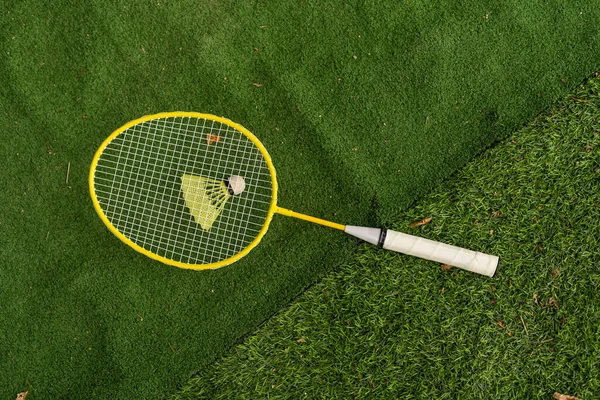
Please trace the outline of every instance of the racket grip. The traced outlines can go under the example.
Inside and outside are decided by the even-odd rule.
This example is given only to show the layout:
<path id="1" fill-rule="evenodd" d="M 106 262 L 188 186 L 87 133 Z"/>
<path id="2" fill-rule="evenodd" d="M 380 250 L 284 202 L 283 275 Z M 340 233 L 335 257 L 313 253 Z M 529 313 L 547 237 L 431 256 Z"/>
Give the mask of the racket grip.
<path id="1" fill-rule="evenodd" d="M 383 244 L 383 248 L 456 267 L 487 276 L 492 277 L 495 273 L 499 258 L 495 256 L 458 247 L 415 236 L 388 230 Z"/>
<path id="2" fill-rule="evenodd" d="M 395 231 L 361 227 L 347 226 L 345 232 L 374 244 L 377 244 L 386 249 L 456 267 L 469 271 L 490 277 L 494 275 L 499 261 L 499 257 L 479 252 L 474 251 Z"/>

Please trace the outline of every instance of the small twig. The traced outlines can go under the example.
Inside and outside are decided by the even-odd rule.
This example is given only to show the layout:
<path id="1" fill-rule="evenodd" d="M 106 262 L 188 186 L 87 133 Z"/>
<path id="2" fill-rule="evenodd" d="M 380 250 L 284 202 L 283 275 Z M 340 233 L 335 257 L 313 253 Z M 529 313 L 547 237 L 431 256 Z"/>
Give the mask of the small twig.
<path id="1" fill-rule="evenodd" d="M 526 325 L 522 316 L 520 316 L 520 318 L 524 327 L 527 337 L 528 335 L 528 331 Z"/>
<path id="2" fill-rule="evenodd" d="M 87 71 L 89 71 L 90 68 L 86 68 L 82 70 L 78 73 L 77 78 L 81 78 Z M 143 47 L 142 48 L 143 50 Z"/>
<path id="3" fill-rule="evenodd" d="M 65 182 L 68 186 L 69 182 L 70 166 L 70 162 L 68 162 L 68 167 L 67 169 L 66 182 Z"/>

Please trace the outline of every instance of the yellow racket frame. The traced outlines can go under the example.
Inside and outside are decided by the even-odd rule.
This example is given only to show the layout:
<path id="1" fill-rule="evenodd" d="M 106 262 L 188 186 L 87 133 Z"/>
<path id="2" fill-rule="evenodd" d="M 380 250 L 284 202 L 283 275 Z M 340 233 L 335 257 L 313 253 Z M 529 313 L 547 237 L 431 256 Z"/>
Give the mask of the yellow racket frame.
<path id="1" fill-rule="evenodd" d="M 198 270 L 219 268 L 230 264 L 240 259 L 249 253 L 253 248 L 257 246 L 267 231 L 273 216 L 276 213 L 308 221 L 340 230 L 344 230 L 346 226 L 296 212 L 277 206 L 277 192 L 278 188 L 275 169 L 269 154 L 260 140 L 244 127 L 228 119 L 209 114 L 190 112 L 166 112 L 145 116 L 129 122 L 114 131 L 100 146 L 96 152 L 92 161 L 88 180 L 90 194 L 96 211 L 103 222 L 113 234 L 133 249 L 151 258 L 169 265 L 181 268 Z M 106 148 L 117 136 L 133 126 L 147 121 L 164 118 L 177 118 L 186 117 L 210 120 L 225 124 L 239 131 L 251 140 L 258 147 L 266 162 L 271 175 L 272 193 L 272 198 L 265 222 L 258 234 L 250 244 L 241 251 L 233 256 L 215 263 L 203 264 L 190 264 L 172 260 L 149 251 L 136 244 L 119 231 L 109 220 L 102 209 L 95 191 L 95 174 L 99 159 Z"/>

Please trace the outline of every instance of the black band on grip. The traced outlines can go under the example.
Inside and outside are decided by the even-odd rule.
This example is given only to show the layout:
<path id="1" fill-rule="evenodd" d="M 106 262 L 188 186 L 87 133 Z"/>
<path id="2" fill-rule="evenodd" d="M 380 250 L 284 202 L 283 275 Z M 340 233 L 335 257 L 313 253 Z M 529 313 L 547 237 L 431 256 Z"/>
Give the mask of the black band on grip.
<path id="1" fill-rule="evenodd" d="M 377 245 L 380 247 L 383 247 L 387 234 L 387 229 L 381 227 L 380 234 Z"/>

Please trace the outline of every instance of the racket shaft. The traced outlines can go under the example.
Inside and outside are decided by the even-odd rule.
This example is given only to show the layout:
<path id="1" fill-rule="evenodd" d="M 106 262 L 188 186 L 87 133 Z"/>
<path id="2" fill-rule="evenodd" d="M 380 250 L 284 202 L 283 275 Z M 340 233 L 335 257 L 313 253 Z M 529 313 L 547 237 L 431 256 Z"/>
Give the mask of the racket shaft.
<path id="1" fill-rule="evenodd" d="M 325 220 L 300 213 L 287 209 L 280 207 L 276 207 L 274 211 L 279 214 L 307 221 L 321 225 L 340 230 L 345 230 L 346 226 Z"/>
<path id="2" fill-rule="evenodd" d="M 390 250 L 460 268 L 476 273 L 491 277 L 494 275 L 499 259 L 497 256 L 490 255 L 442 243 L 427 239 L 389 230 L 388 230 L 383 244 L 383 248 Z"/>

